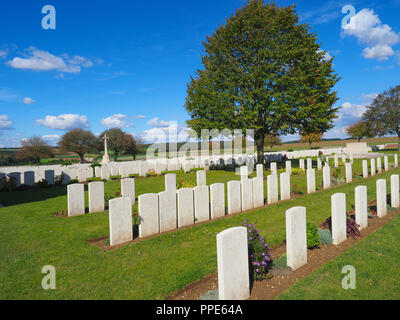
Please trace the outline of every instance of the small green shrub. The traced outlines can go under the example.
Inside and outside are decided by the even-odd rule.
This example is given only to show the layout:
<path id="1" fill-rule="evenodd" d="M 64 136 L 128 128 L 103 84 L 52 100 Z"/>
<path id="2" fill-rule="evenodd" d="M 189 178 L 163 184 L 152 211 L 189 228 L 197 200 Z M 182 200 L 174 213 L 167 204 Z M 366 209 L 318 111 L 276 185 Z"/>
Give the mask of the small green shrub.
<path id="1" fill-rule="evenodd" d="M 36 185 L 41 188 L 48 188 L 49 186 L 49 184 L 47 180 L 43 179 L 42 180 L 37 182 Z"/>
<path id="2" fill-rule="evenodd" d="M 304 174 L 305 172 L 305 171 L 299 168 L 292 168 L 292 174 L 293 176 L 300 175 Z"/>
<path id="3" fill-rule="evenodd" d="M 113 180 L 121 180 L 121 175 L 117 175 L 115 176 L 111 176 L 110 179 Z"/>
<path id="4" fill-rule="evenodd" d="M 320 237 L 318 231 L 318 229 L 316 225 L 311 223 L 307 223 L 307 245 L 308 249 L 310 249 L 319 248 L 320 244 Z"/>
<path id="5" fill-rule="evenodd" d="M 100 177 L 94 177 L 90 178 L 87 178 L 87 182 L 89 182 L 102 181 Z"/>

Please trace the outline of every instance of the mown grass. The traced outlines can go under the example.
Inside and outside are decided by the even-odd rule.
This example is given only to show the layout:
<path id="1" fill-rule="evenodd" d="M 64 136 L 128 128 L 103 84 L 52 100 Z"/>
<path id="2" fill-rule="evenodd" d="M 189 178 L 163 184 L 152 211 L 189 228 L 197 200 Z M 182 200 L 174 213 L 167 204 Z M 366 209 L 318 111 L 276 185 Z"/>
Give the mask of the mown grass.
<path id="1" fill-rule="evenodd" d="M 106 252 L 90 244 L 86 240 L 102 237 L 108 234 L 108 213 L 89 214 L 73 218 L 54 217 L 53 212 L 67 209 L 66 187 L 57 187 L 46 189 L 34 189 L 22 192 L 0 193 L 0 200 L 6 207 L 0 209 L 0 299 L 163 299 L 173 292 L 215 271 L 217 266 L 215 237 L 217 233 L 227 228 L 239 225 L 243 220 L 248 219 L 255 223 L 270 245 L 280 244 L 285 237 L 285 211 L 294 206 L 306 206 L 308 222 L 319 223 L 330 216 L 330 197 L 333 193 L 342 192 L 346 193 L 349 208 L 354 202 L 354 188 L 361 183 L 368 186 L 368 197 L 374 200 L 376 177 L 340 186 L 310 195 L 306 195 L 265 208 L 196 226 L 136 243 L 132 243 L 115 250 Z M 137 195 L 152 192 L 161 192 L 164 188 L 164 178 L 159 178 L 136 179 L 136 187 Z M 57 273 L 57 290 L 42 290 L 41 283 L 43 275 L 40 270 L 46 265 L 54 265 Z M 207 179 L 208 184 L 238 179 L 234 172 L 208 172 Z M 112 193 L 119 190 L 119 181 L 106 182 L 106 193 Z M 292 177 L 292 182 L 298 183 L 299 187 L 305 187 L 305 175 Z M 179 173 L 177 178 L 195 182 L 195 173 L 185 174 Z M 400 168 L 379 176 L 388 179 L 392 173 L 400 173 Z M 356 173 L 361 164 L 357 160 L 353 166 Z"/>
<path id="2" fill-rule="evenodd" d="M 396 300 L 400 299 L 400 279 L 398 271 L 398 267 L 400 264 L 400 249 L 399 245 L 400 237 L 400 216 L 396 216 L 382 228 L 367 237 L 335 259 L 327 263 L 311 275 L 297 282 L 290 288 L 278 296 L 277 299 L 306 300 L 323 300 L 327 299 L 334 300 Z M 356 273 L 356 290 L 344 290 L 342 287 L 342 279 L 347 275 L 341 273 L 342 269 L 348 265 L 354 266 Z"/>

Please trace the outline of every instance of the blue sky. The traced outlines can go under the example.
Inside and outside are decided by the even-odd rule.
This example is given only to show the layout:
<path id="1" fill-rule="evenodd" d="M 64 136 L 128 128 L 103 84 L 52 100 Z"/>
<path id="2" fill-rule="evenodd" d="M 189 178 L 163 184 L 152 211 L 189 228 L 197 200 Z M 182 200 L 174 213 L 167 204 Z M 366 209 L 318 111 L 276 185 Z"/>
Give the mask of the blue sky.
<path id="1" fill-rule="evenodd" d="M 188 116 L 184 108 L 187 82 L 201 65 L 202 42 L 239 7 L 243 4 L 243 0 L 160 1 L 130 1 L 116 0 L 112 1 L 2 0 L 0 14 L 0 147 L 18 147 L 22 139 L 35 135 L 42 136 L 53 145 L 67 129 L 78 127 L 86 128 L 97 134 L 109 127 L 119 126 L 126 131 L 149 141 L 168 130 L 169 121 L 177 121 L 178 128 L 184 128 Z M 399 84 L 400 58 L 400 0 L 382 1 L 308 1 L 275 1 L 280 5 L 296 4 L 301 21 L 310 24 L 329 56 L 335 56 L 334 64 L 336 72 L 343 78 L 336 87 L 340 99 L 336 105 L 344 106 L 334 129 L 326 134 L 324 138 L 345 137 L 343 129 L 357 120 L 376 93 Z M 56 30 L 46 30 L 42 28 L 42 7 L 49 4 L 56 8 Z M 346 27 L 342 29 L 343 5 L 354 5 L 356 14 Z M 291 140 L 295 137 L 287 137 L 283 140 Z"/>

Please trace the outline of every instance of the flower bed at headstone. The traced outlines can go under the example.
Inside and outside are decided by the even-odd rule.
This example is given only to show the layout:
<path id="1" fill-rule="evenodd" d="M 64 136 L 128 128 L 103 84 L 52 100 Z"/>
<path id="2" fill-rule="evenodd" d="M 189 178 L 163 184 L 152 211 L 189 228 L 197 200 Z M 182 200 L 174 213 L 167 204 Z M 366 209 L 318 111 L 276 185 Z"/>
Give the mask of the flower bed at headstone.
<path id="1" fill-rule="evenodd" d="M 273 262 L 272 257 L 269 246 L 265 241 L 264 237 L 260 236 L 259 232 L 254 224 L 250 224 L 247 220 L 240 224 L 247 228 L 248 232 L 249 261 L 250 273 L 255 281 L 261 281 L 268 278 L 268 272 L 271 267 Z"/>

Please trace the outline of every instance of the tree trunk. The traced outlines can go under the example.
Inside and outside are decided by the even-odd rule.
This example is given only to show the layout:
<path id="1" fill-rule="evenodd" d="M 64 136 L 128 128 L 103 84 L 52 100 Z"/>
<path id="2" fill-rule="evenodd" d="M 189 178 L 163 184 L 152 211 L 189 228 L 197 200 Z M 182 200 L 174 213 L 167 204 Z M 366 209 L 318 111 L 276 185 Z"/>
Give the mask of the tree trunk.
<path id="1" fill-rule="evenodd" d="M 84 159 L 84 153 L 78 153 L 78 154 L 80 158 L 80 163 L 84 163 L 85 162 Z"/>
<path id="2" fill-rule="evenodd" d="M 133 159 L 135 162 L 136 158 L 136 153 L 131 154 L 133 155 Z"/>
<path id="3" fill-rule="evenodd" d="M 264 134 L 256 137 L 255 136 L 255 140 L 257 148 L 257 163 L 260 164 L 264 164 L 264 146 L 265 136 Z"/>

